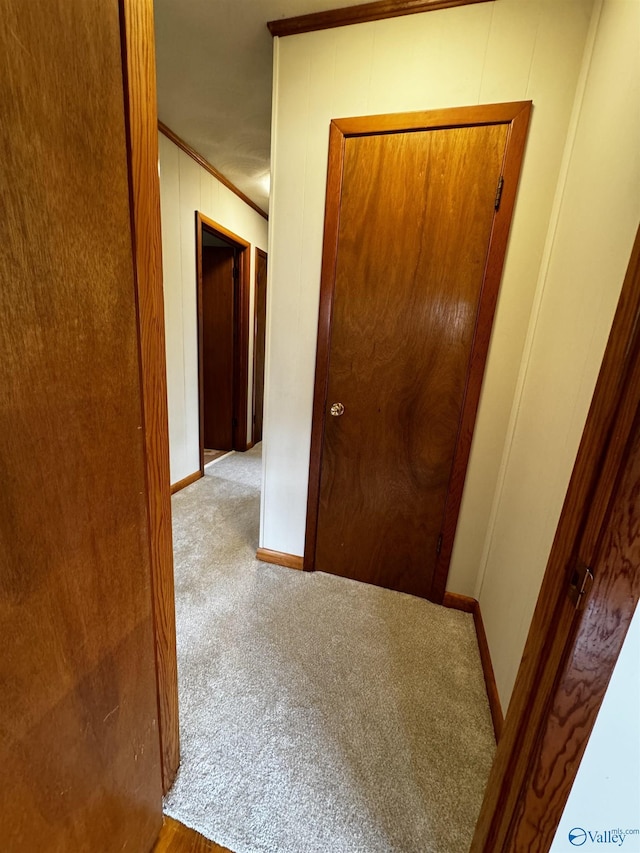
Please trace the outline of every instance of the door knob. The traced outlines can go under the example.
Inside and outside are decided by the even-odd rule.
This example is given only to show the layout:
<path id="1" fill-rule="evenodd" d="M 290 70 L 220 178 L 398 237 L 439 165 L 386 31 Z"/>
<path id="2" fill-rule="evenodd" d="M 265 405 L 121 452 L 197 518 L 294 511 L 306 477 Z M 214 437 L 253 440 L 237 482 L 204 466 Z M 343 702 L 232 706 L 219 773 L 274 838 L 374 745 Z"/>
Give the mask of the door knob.
<path id="1" fill-rule="evenodd" d="M 344 414 L 345 409 L 344 406 L 341 402 L 337 402 L 332 404 L 330 410 L 330 414 L 335 417 L 338 417 Z"/>

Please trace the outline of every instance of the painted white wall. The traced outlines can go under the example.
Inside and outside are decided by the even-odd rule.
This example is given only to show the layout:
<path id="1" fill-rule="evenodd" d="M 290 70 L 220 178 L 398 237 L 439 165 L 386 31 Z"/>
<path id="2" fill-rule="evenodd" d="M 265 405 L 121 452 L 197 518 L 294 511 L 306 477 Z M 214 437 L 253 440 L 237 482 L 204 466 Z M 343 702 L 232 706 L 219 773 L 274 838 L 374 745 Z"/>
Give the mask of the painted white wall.
<path id="1" fill-rule="evenodd" d="M 640 853 L 640 609 L 637 609 L 631 624 L 578 772 L 551 848 L 551 853 L 570 853 L 577 848 L 569 840 L 570 831 L 578 829 L 587 833 L 586 842 L 579 847 L 582 851 L 609 849 L 619 849 L 628 853 Z M 607 844 L 598 842 L 597 837 L 607 831 L 622 830 L 621 837 Z M 575 837 L 576 843 L 585 837 L 579 831 Z M 627 835 L 628 830 L 636 831 Z"/>
<path id="2" fill-rule="evenodd" d="M 640 2 L 636 0 L 606 0 L 594 8 L 592 54 L 585 56 L 584 88 L 577 102 L 575 133 L 569 135 L 566 165 L 558 191 L 557 215 L 553 219 L 536 297 L 476 594 L 480 603 L 503 708 L 507 708 L 597 377 L 640 216 Z"/>
<path id="3" fill-rule="evenodd" d="M 472 5 L 279 39 L 275 39 L 269 311 L 261 546 L 300 555 L 304 541 L 329 124 L 331 118 L 530 99 L 535 105 L 494 329 L 450 574 L 449 590 L 473 595 L 483 548 L 558 176 L 589 24 L 592 0 L 502 0 L 498 3 Z"/>
<path id="4" fill-rule="evenodd" d="M 253 317 L 255 273 L 255 247 L 267 250 L 268 222 L 161 133 L 159 133 L 159 155 L 167 367 L 171 482 L 176 483 L 199 469 L 199 421 L 197 336 L 195 211 L 197 210 L 251 244 L 251 291 L 250 316 Z M 253 380 L 253 323 L 250 323 L 249 390 Z M 251 429 L 251 404 L 248 413 L 247 431 Z"/>

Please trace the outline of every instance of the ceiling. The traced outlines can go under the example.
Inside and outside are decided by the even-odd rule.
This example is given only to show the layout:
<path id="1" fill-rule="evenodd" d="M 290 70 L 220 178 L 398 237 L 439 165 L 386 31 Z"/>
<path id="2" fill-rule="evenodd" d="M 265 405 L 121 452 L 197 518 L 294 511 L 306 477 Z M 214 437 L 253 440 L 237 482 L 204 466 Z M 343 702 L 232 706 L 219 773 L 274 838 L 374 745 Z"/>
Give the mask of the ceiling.
<path id="1" fill-rule="evenodd" d="M 272 38 L 266 26 L 267 21 L 352 5 L 360 5 L 368 0 L 202 0 L 154 0 L 155 15 L 159 119 L 264 210 L 268 210 L 272 65 Z"/>

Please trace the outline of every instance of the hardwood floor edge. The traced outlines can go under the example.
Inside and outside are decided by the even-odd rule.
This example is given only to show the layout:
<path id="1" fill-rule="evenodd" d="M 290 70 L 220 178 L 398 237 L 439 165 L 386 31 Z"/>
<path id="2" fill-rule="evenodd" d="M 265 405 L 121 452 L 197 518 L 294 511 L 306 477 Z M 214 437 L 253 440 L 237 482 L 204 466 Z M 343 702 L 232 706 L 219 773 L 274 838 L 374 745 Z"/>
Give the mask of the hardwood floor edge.
<path id="1" fill-rule="evenodd" d="M 278 565 L 297 570 L 303 570 L 303 557 L 295 555 L 263 548 L 258 548 L 256 554 L 257 559 L 261 561 Z"/>
<path id="2" fill-rule="evenodd" d="M 171 493 L 172 495 L 195 482 L 204 476 L 202 472 L 199 470 L 175 483 L 171 485 Z"/>
<path id="3" fill-rule="evenodd" d="M 504 717 L 498 691 L 488 643 L 479 603 L 475 598 L 448 592 L 444 594 L 443 606 L 473 614 L 474 623 L 490 709 L 496 742 L 500 740 L 504 724 Z"/>
<path id="4" fill-rule="evenodd" d="M 233 853 L 229 849 L 211 841 L 195 830 L 166 815 L 163 815 L 163 825 L 159 836 L 153 849 L 152 853 Z"/>

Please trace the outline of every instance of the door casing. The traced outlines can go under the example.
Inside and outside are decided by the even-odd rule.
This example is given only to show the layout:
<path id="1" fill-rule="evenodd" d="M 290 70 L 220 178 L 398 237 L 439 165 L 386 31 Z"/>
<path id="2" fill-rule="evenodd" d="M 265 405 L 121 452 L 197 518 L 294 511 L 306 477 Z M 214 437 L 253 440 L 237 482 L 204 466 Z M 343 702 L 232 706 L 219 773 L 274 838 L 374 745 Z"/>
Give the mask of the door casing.
<path id="1" fill-rule="evenodd" d="M 332 315 L 338 247 L 345 141 L 349 137 L 496 124 L 505 124 L 508 129 L 502 172 L 501 200 L 493 221 L 461 415 L 442 524 L 441 542 L 428 597 L 439 604 L 443 601 L 455 534 L 491 332 L 532 105 L 530 101 L 478 106 L 422 112 L 340 119 L 331 121 L 318 332 L 318 337 L 312 427 L 304 566 L 307 571 L 314 570 L 318 533 L 323 447 L 326 417 Z"/>
<path id="2" fill-rule="evenodd" d="M 250 279 L 250 243 L 196 210 L 196 253 L 198 344 L 199 429 L 199 453 L 200 473 L 204 475 L 204 382 L 203 359 L 203 286 L 202 237 L 203 229 L 225 241 L 237 249 L 237 263 L 239 272 L 235 297 L 234 328 L 233 437 L 233 450 L 246 451 L 250 445 L 247 433 L 248 401 L 248 358 Z"/>

